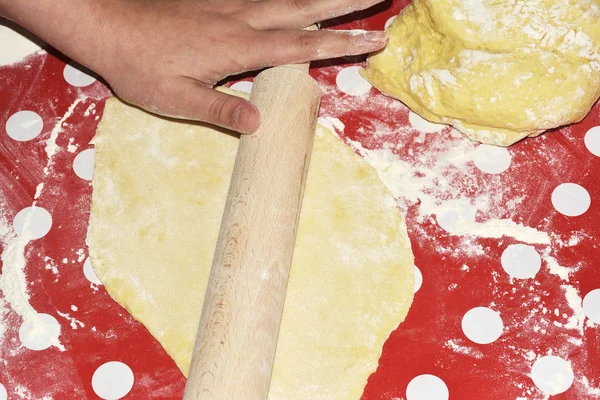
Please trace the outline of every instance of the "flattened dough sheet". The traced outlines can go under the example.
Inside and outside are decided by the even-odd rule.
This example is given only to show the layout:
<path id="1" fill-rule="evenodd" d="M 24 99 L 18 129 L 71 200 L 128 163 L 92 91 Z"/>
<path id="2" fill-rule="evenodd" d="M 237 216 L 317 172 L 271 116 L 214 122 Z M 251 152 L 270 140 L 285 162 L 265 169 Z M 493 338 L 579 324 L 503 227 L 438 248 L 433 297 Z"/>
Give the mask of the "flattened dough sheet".
<path id="1" fill-rule="evenodd" d="M 175 122 L 148 114 L 112 98 L 108 101 L 94 141 L 96 152 L 91 215 L 87 241 L 93 267 L 109 294 L 146 327 L 187 375 L 208 277 L 237 148 L 238 138 L 203 125 Z M 369 375 L 376 369 L 384 341 L 405 317 L 413 297 L 414 278 L 413 258 L 404 220 L 374 169 L 327 129 L 319 126 L 315 140 L 276 355 L 269 399 L 347 400 L 360 398 Z"/>

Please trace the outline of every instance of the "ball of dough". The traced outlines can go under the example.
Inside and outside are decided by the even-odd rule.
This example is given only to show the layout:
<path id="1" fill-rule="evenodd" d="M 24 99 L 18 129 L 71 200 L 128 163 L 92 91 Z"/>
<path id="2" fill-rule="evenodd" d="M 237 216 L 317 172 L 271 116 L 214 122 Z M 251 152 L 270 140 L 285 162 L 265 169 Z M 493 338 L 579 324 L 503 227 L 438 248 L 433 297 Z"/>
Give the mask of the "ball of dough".
<path id="1" fill-rule="evenodd" d="M 370 57 L 363 75 L 375 86 L 385 94 L 399 99 L 427 120 L 451 125 L 472 139 L 484 143 L 507 146 L 527 136 L 535 136 L 547 130 L 579 121 L 588 113 L 600 94 L 600 0 L 416 0 L 399 15 L 388 29 L 389 43 L 384 50 Z"/>

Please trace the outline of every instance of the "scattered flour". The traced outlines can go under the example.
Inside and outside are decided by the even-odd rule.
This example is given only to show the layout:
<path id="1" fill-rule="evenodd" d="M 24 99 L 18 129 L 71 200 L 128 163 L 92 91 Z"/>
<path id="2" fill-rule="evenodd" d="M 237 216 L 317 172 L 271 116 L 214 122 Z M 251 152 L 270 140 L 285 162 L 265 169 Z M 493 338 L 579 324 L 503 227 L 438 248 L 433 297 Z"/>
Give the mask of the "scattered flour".
<path id="1" fill-rule="evenodd" d="M 44 185 L 44 183 L 39 183 L 36 188 L 35 194 L 34 196 L 34 200 L 37 200 L 41 195 Z"/>
<path id="2" fill-rule="evenodd" d="M 44 323 L 29 302 L 30 297 L 25 272 L 27 261 L 27 247 L 34 240 L 30 229 L 34 213 L 27 213 L 24 219 L 22 232 L 18 235 L 11 229 L 3 215 L 1 232 L 3 233 L 2 240 L 4 249 L 1 255 L 3 265 L 0 277 L 0 289 L 3 293 L 4 299 L 10 306 L 23 320 L 23 324 L 27 323 L 32 326 L 29 336 L 41 335 L 45 334 Z M 50 137 L 47 141 L 45 149 L 48 159 L 44 172 L 45 177 L 50 173 L 50 168 L 54 161 L 53 158 L 57 150 L 56 140 L 62 129 L 63 124 L 72 114 L 76 106 L 85 98 L 79 98 L 73 102 L 66 112 L 51 131 Z M 42 194 L 44 187 L 44 183 L 39 183 L 36 188 L 32 207 L 35 207 L 39 198 Z M 45 259 L 47 268 L 58 276 L 58 269 L 55 263 Z M 58 340 L 59 334 L 52 344 L 64 352 L 64 347 Z M 6 323 L 3 317 L 2 324 Z M 6 330 L 5 326 L 0 330 Z"/>
<path id="3" fill-rule="evenodd" d="M 54 155 L 58 149 L 56 142 L 58 135 L 62 132 L 63 128 L 63 124 L 73 113 L 78 104 L 85 100 L 85 97 L 80 97 L 73 102 L 70 106 L 67 111 L 62 117 L 55 125 L 50 134 L 50 136 L 46 143 L 45 149 L 48 159 L 48 165 L 45 170 L 45 174 L 49 173 L 47 167 L 52 164 L 52 160 Z"/>
<path id="4" fill-rule="evenodd" d="M 45 265 L 45 269 L 51 271 L 55 276 L 56 274 L 57 278 L 55 281 L 58 281 L 59 271 L 57 266 L 55 262 L 52 258 L 46 256 L 44 259 Z"/>
<path id="5" fill-rule="evenodd" d="M 91 115 L 92 114 L 96 114 L 96 109 L 95 111 L 96 103 L 91 103 L 88 107 L 84 113 L 84 116 L 87 117 Z"/>
<path id="6" fill-rule="evenodd" d="M 33 309 L 29 303 L 29 295 L 27 287 L 27 282 L 24 269 L 26 264 L 25 253 L 25 248 L 32 240 L 32 236 L 29 230 L 33 213 L 28 213 L 25 218 L 22 233 L 19 235 L 14 234 L 7 242 L 1 257 L 3 264 L 2 275 L 0 275 L 0 287 L 6 300 L 8 301 L 12 309 L 25 320 L 35 319 L 37 312 Z"/>
<path id="7" fill-rule="evenodd" d="M 6 332 L 7 327 L 6 324 L 6 320 L 7 314 L 9 310 L 6 306 L 6 301 L 5 303 L 4 299 L 0 298 L 0 347 L 1 347 L 4 341 L 4 337 Z"/>
<path id="8" fill-rule="evenodd" d="M 576 270 L 576 268 L 569 268 L 561 266 L 558 262 L 554 257 L 550 256 L 551 248 L 547 246 L 544 250 L 541 257 L 546 263 L 548 267 L 548 270 L 551 274 L 559 276 L 561 279 L 568 282 L 570 274 Z"/>
<path id="9" fill-rule="evenodd" d="M 471 235 L 488 238 L 500 238 L 504 236 L 512 237 L 522 242 L 534 244 L 536 243 L 545 244 L 550 244 L 550 237 L 546 232 L 542 232 L 535 229 L 515 222 L 509 219 L 492 219 L 482 222 L 466 221 L 458 219 L 455 230 L 449 233 L 458 234 Z"/>
<path id="10" fill-rule="evenodd" d="M 7 322 L 6 320 L 9 309 L 5 299 L 0 297 L 0 348 L 4 342 L 4 336 L 6 332 L 7 328 Z M 4 214 L 0 212 L 0 240 L 3 246 L 5 246 L 12 232 L 11 225 L 8 220 Z M 5 199 L 1 199 L 2 203 Z"/>
<path id="11" fill-rule="evenodd" d="M 32 399 L 32 396 L 29 390 L 25 386 L 21 385 L 16 385 L 13 390 L 13 393 L 22 399 Z"/>
<path id="12" fill-rule="evenodd" d="M 70 325 L 73 330 L 77 330 L 79 327 L 84 328 L 85 324 L 75 318 L 70 316 L 70 314 L 57 311 L 57 314 L 62 317 L 69 321 Z"/>
<path id="13" fill-rule="evenodd" d="M 83 248 L 81 248 L 76 251 L 77 258 L 77 262 L 82 262 L 84 259 L 86 255 L 85 249 Z"/>
<path id="14" fill-rule="evenodd" d="M 475 358 L 480 359 L 484 358 L 484 354 L 482 352 L 472 348 L 459 344 L 459 340 L 452 340 L 452 339 L 445 342 L 444 346 L 452 350 L 456 353 L 467 355 Z"/>
<path id="15" fill-rule="evenodd" d="M 553 244 L 561 248 L 567 247 L 571 247 L 579 245 L 584 238 L 589 238 L 589 235 L 582 231 L 572 233 L 568 238 L 564 238 L 556 234 L 552 234 L 552 240 Z"/>
<path id="16" fill-rule="evenodd" d="M 419 204 L 419 218 L 435 215 L 440 226 L 452 235 L 469 235 L 486 238 L 512 237 L 522 242 L 534 244 L 551 244 L 551 239 L 549 234 L 505 218 L 490 218 L 484 221 L 476 221 L 476 213 L 489 211 L 490 196 L 502 197 L 501 191 L 485 193 L 474 199 L 466 198 L 459 188 L 452 186 L 451 181 L 458 175 L 466 176 L 470 173 L 474 146 L 471 142 L 461 141 L 426 155 L 419 166 L 403 160 L 389 148 L 369 150 L 356 141 L 349 141 L 352 147 L 362 155 L 377 171 L 380 178 L 395 197 L 399 199 L 400 206 L 406 210 L 411 204 Z M 518 202 L 508 203 L 514 207 Z M 505 207 L 505 212 L 512 211 Z"/>
<path id="17" fill-rule="evenodd" d="M 69 153 L 75 153 L 77 150 L 78 146 L 73 144 L 74 140 L 74 138 L 70 138 L 69 140 L 69 144 L 67 145 L 67 149 Z"/>
<path id="18" fill-rule="evenodd" d="M 579 380 L 579 381 L 585 389 L 587 394 L 600 398 L 600 387 L 592 387 L 589 381 L 586 376 L 582 376 Z"/>
<path id="19" fill-rule="evenodd" d="M 25 217 L 22 231 L 20 235 L 12 234 L 4 243 L 5 247 L 1 257 L 3 265 L 2 273 L 0 276 L 0 286 L 5 300 L 9 303 L 11 308 L 23 319 L 23 323 L 29 323 L 32 327 L 28 334 L 31 338 L 40 335 L 45 335 L 46 331 L 45 324 L 38 314 L 29 303 L 29 295 L 25 273 L 26 259 L 26 248 L 32 240 L 30 226 L 33 213 L 28 213 Z M 64 351 L 64 346 L 60 343 L 58 336 L 53 340 L 52 345 Z M 36 201 L 31 206 L 35 207 Z"/>
<path id="20" fill-rule="evenodd" d="M 564 291 L 568 306 L 572 309 L 572 316 L 570 316 L 566 324 L 562 325 L 567 329 L 574 329 L 578 331 L 583 336 L 584 326 L 585 320 L 586 318 L 582 303 L 582 299 L 577 288 L 573 286 L 569 285 L 562 285 L 561 287 Z"/>

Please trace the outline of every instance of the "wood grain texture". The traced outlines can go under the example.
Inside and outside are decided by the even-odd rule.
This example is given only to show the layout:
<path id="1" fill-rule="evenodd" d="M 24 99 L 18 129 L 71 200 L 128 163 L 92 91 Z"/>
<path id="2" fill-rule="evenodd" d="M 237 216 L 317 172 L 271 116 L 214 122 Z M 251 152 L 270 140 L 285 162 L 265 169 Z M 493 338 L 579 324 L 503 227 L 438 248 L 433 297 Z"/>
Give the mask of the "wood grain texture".
<path id="1" fill-rule="evenodd" d="M 255 134 L 241 137 L 205 298 L 184 398 L 186 400 L 263 400 L 267 397 L 299 217 L 314 135 L 321 92 L 317 84 L 306 72 L 307 66 L 299 67 L 278 67 L 267 70 L 257 76 L 250 98 L 261 112 L 262 124 Z"/>

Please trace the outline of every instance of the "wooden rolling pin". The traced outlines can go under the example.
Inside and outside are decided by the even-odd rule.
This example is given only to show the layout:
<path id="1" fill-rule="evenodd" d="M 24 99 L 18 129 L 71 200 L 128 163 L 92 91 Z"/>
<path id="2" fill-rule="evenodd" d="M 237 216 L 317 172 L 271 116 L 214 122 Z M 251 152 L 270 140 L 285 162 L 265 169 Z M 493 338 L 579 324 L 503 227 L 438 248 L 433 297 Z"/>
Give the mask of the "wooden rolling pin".
<path id="1" fill-rule="evenodd" d="M 300 212 L 320 101 L 321 92 L 317 84 L 308 74 L 308 64 L 271 68 L 256 76 L 250 99 L 261 112 L 262 124 L 256 133 L 241 137 L 208 284 L 183 400 L 263 400 L 267 398 Z"/>

